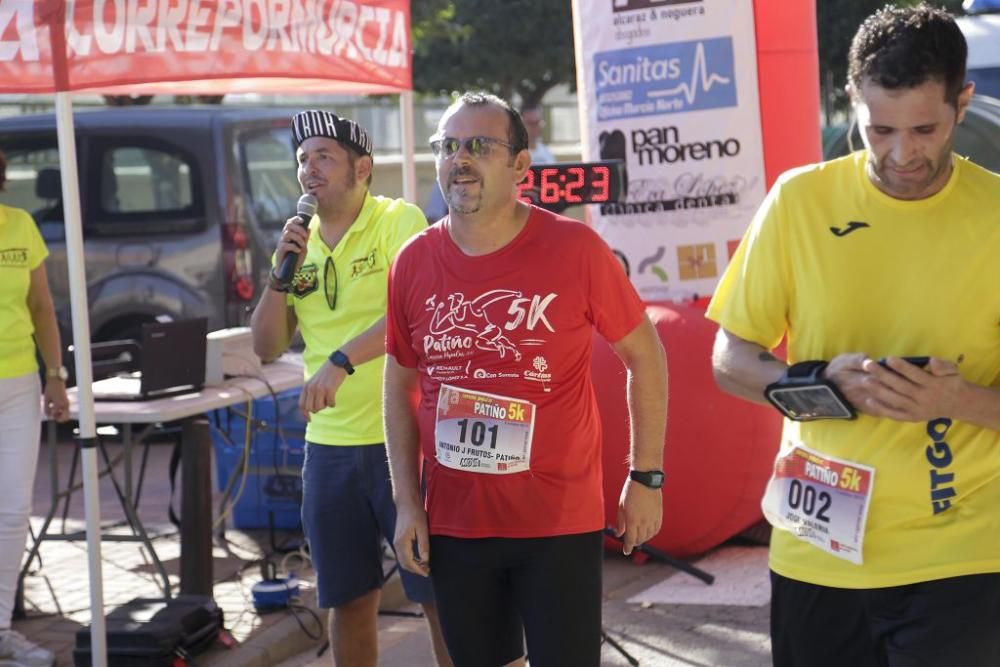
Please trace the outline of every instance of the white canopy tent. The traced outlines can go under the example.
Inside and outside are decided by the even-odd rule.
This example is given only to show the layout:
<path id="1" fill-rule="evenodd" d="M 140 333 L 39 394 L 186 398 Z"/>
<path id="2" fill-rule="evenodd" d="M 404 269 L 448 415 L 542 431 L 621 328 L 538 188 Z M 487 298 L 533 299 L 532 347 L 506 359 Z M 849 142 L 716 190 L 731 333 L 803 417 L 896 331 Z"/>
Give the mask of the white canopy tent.
<path id="1" fill-rule="evenodd" d="M 282 3 L 259 0 L 222 0 L 212 3 L 183 0 L 0 0 L 0 93 L 55 94 L 72 315 L 79 400 L 90 591 L 92 664 L 103 667 L 107 664 L 102 578 L 97 460 L 93 446 L 96 430 L 93 407 L 90 336 L 72 99 L 73 92 L 112 94 L 218 94 L 245 92 L 308 94 L 398 94 L 400 98 L 404 197 L 411 201 L 415 198 L 414 143 L 409 0 L 290 0 Z"/>

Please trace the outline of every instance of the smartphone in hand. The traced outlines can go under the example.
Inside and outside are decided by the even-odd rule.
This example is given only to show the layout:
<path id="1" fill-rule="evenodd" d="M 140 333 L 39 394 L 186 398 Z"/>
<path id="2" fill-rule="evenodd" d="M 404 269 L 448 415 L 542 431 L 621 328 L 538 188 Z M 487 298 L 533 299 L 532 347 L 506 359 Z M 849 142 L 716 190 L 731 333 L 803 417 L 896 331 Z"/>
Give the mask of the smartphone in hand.
<path id="1" fill-rule="evenodd" d="M 923 368 L 928 365 L 930 358 L 929 356 L 902 356 L 901 358 L 905 361 L 913 365 Z M 885 368 L 889 368 L 887 364 L 887 358 L 885 357 L 878 360 L 878 364 Z"/>

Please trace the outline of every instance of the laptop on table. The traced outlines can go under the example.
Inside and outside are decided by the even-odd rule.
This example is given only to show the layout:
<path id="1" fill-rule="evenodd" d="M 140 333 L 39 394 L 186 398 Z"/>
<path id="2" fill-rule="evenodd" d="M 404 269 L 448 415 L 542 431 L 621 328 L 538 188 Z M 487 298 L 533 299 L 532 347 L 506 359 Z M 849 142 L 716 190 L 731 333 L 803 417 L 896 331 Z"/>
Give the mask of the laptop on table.
<path id="1" fill-rule="evenodd" d="M 142 325 L 138 371 L 96 381 L 92 385 L 93 399 L 101 401 L 144 401 L 198 391 L 203 387 L 205 380 L 207 317 L 184 320 L 150 323 Z"/>

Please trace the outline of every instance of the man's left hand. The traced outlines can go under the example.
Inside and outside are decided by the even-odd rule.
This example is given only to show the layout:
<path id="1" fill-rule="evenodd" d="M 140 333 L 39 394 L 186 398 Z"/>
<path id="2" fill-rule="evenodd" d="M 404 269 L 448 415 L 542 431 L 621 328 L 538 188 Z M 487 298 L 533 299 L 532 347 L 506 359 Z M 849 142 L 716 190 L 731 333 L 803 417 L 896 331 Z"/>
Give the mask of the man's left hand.
<path id="1" fill-rule="evenodd" d="M 923 368 L 913 365 L 898 357 L 890 357 L 887 361 L 888 369 L 872 359 L 864 360 L 863 369 L 869 374 L 866 383 L 870 396 L 860 408 L 866 413 L 875 416 L 910 422 L 928 421 L 936 418 L 953 416 L 964 383 L 954 363 L 938 358 L 931 358 L 927 366 Z"/>
<path id="2" fill-rule="evenodd" d="M 634 549 L 650 539 L 658 533 L 662 524 L 662 491 L 658 489 L 651 489 L 631 479 L 626 479 L 620 498 L 615 532 L 617 536 L 623 540 L 623 553 L 629 556 Z"/>
<path id="3" fill-rule="evenodd" d="M 299 408 L 306 421 L 310 420 L 311 414 L 328 407 L 334 407 L 336 402 L 336 394 L 347 375 L 345 370 L 326 361 L 321 367 L 305 384 L 302 389 L 299 400 Z"/>

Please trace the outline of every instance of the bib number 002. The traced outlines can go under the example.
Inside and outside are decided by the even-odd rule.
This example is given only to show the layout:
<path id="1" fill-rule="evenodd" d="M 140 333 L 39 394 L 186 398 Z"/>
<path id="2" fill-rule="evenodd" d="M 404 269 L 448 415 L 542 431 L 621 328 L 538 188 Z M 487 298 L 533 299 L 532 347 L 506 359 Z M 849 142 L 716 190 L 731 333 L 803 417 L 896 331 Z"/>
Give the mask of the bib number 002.
<path id="1" fill-rule="evenodd" d="M 875 474 L 874 468 L 855 461 L 837 458 L 810 448 L 800 442 L 787 441 L 779 453 L 762 502 L 763 514 L 775 528 L 782 529 L 836 557 L 858 564 L 863 563 L 863 543 L 868 511 L 870 505 Z"/>
<path id="2" fill-rule="evenodd" d="M 792 509 L 801 509 L 802 513 L 823 522 L 830 523 L 830 518 L 827 513 L 832 503 L 832 496 L 826 491 L 818 491 L 812 485 L 804 484 L 797 479 L 793 479 L 789 485 L 788 498 L 788 506 Z M 817 499 L 821 503 L 819 509 L 816 508 Z"/>

